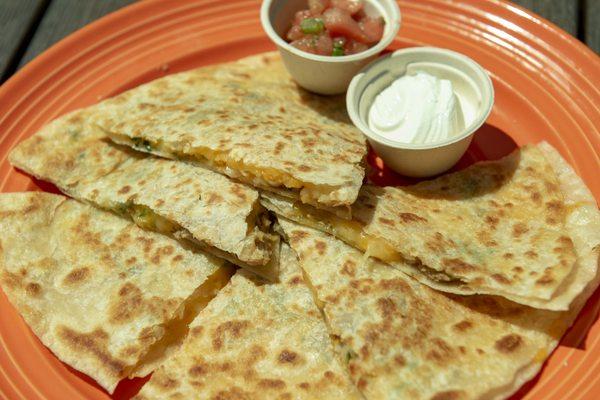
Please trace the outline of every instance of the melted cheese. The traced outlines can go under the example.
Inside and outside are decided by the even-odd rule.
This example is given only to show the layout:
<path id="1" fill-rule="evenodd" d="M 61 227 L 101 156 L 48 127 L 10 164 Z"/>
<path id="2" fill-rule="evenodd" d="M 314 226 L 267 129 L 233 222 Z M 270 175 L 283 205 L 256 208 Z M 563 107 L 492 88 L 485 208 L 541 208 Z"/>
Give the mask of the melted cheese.
<path id="1" fill-rule="evenodd" d="M 168 235 L 180 229 L 178 225 L 154 212 L 147 206 L 133 204 L 125 205 L 125 206 L 129 215 L 136 225 L 140 226 L 141 228 L 154 231 Z"/>
<path id="2" fill-rule="evenodd" d="M 172 351 L 178 348 L 180 344 L 187 335 L 189 330 L 189 325 L 197 316 L 229 281 L 235 270 L 233 266 L 227 265 L 221 267 L 205 280 L 184 303 L 178 311 L 178 316 L 161 327 L 164 331 L 164 335 L 161 339 L 154 343 L 146 353 L 135 366 L 132 366 L 128 373 L 128 377 L 143 377 L 159 366 Z"/>
<path id="3" fill-rule="evenodd" d="M 145 139 L 133 138 L 123 135 L 111 133 L 115 140 L 121 143 L 125 143 L 134 148 L 142 151 L 155 153 L 183 160 L 189 160 L 206 164 L 213 169 L 230 176 L 244 181 L 256 187 L 283 187 L 294 190 L 302 189 L 303 197 L 307 202 L 317 202 L 321 197 L 329 195 L 332 190 L 332 187 L 323 187 L 304 182 L 294 177 L 290 174 L 273 168 L 258 168 L 238 160 L 233 160 L 228 157 L 228 153 L 216 151 L 206 148 L 196 148 L 192 155 L 182 153 L 160 142 L 151 142 Z"/>
<path id="4" fill-rule="evenodd" d="M 365 233 L 361 224 L 356 221 L 342 219 L 332 214 L 309 208 L 296 203 L 293 208 L 293 218 L 302 224 L 313 227 L 328 233 L 361 250 L 368 255 L 386 262 L 390 262 L 402 260 L 402 256 L 389 244 L 383 239 L 369 235 Z"/>

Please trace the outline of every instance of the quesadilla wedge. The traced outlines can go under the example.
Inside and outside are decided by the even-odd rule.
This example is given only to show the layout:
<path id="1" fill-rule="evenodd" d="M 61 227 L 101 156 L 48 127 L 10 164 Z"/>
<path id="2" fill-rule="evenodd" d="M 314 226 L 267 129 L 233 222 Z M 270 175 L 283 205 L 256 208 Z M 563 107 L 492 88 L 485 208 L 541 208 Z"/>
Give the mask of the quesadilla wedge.
<path id="1" fill-rule="evenodd" d="M 140 400 L 163 399 L 318 399 L 362 399 L 350 380 L 347 372 L 335 353 L 325 325 L 309 289 L 305 283 L 295 255 L 285 244 L 282 248 L 281 283 L 271 284 L 262 281 L 244 271 L 238 271 L 227 286 L 203 309 L 190 326 L 190 332 L 183 344 L 153 375 L 149 382 L 142 388 L 136 399 Z"/>
<path id="2" fill-rule="evenodd" d="M 368 400 L 394 399 L 429 400 L 503 399 L 508 397 L 527 381 L 535 376 L 587 299 L 598 285 L 598 265 L 600 250 L 600 225 L 597 218 L 580 220 L 579 235 L 573 235 L 578 254 L 577 282 L 586 282 L 570 311 L 561 312 L 537 309 L 511 302 L 501 297 L 480 295 L 464 296 L 437 292 L 384 263 L 365 257 L 361 252 L 330 235 L 280 218 L 280 223 L 299 259 L 301 265 L 323 311 L 331 333 L 336 340 L 338 350 L 345 359 L 354 382 Z"/>
<path id="3" fill-rule="evenodd" d="M 595 201 L 581 180 L 550 145 L 527 146 L 498 161 L 478 163 L 462 171 L 407 187 L 384 187 L 364 186 L 352 211 L 353 221 L 347 221 L 327 213 L 265 194 L 262 201 L 265 207 L 287 218 L 334 235 L 355 247 L 405 272 L 435 289 L 458 294 L 484 294 L 499 295 L 519 303 L 552 310 L 566 310 L 582 288 L 573 281 L 576 256 L 570 232 L 579 224 L 578 218 L 586 210 L 597 210 Z M 588 195 L 581 202 L 568 202 L 565 197 L 571 194 L 574 187 Z"/>
<path id="4" fill-rule="evenodd" d="M 278 271 L 279 236 L 268 232 L 270 223 L 258 200 L 258 192 L 248 186 L 234 182 L 215 172 L 185 163 L 148 156 L 133 151 L 128 148 L 116 146 L 105 139 L 100 131 L 87 123 L 94 109 L 89 108 L 66 115 L 48 124 L 32 137 L 19 144 L 10 154 L 10 160 L 13 165 L 40 179 L 52 182 L 68 195 L 130 218 L 142 228 L 166 234 L 228 260 L 271 280 L 276 279 Z"/>
<path id="5" fill-rule="evenodd" d="M 141 366 L 147 352 L 170 335 L 170 327 L 185 315 L 190 306 L 199 307 L 207 303 L 227 281 L 233 271 L 224 260 L 182 248 L 177 241 L 156 233 L 145 231 L 123 218 L 62 196 L 38 192 L 0 194 L 0 283 L 3 291 L 36 335 L 59 359 L 96 380 L 107 392 L 112 392 L 119 381 Z"/>
<path id="6" fill-rule="evenodd" d="M 363 136 L 351 123 L 346 113 L 344 97 L 324 97 L 308 93 L 296 85 L 286 71 L 278 55 L 269 53 L 230 63 L 210 66 L 167 76 L 140 86 L 101 103 L 93 121 L 115 142 L 133 147 L 138 150 L 172 158 L 195 162 L 243 182 L 290 197 L 347 216 L 349 205 L 355 201 L 364 176 L 363 160 L 367 151 Z"/>

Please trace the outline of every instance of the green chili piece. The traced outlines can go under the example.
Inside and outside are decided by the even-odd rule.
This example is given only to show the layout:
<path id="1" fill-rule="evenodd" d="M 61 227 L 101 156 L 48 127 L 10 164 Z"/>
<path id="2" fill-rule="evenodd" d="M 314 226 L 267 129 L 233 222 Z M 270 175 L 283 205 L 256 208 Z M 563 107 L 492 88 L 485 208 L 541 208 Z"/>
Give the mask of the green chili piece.
<path id="1" fill-rule="evenodd" d="M 339 46 L 335 46 L 333 47 L 332 56 L 341 56 L 345 55 L 343 47 Z"/>
<path id="2" fill-rule="evenodd" d="M 301 31 L 305 34 L 319 34 L 324 31 L 324 24 L 322 20 L 318 18 L 307 18 L 302 20 L 300 24 Z"/>
<path id="3" fill-rule="evenodd" d="M 135 147 L 139 149 L 144 149 L 149 152 L 152 151 L 152 146 L 149 140 L 137 137 L 132 137 L 132 141 Z"/>

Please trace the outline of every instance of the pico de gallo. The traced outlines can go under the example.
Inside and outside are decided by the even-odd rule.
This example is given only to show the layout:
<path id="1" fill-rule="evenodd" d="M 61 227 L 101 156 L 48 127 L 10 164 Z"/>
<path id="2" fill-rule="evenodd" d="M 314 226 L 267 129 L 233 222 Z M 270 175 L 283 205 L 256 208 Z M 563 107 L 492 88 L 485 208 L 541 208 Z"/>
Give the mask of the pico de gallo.
<path id="1" fill-rule="evenodd" d="M 308 9 L 304 9 L 295 13 L 291 27 L 286 34 L 286 38 L 292 46 L 309 53 L 328 56 L 341 56 L 359 53 L 368 49 L 381 40 L 385 24 L 383 18 L 370 16 L 365 13 L 363 0 L 308 0 Z"/>

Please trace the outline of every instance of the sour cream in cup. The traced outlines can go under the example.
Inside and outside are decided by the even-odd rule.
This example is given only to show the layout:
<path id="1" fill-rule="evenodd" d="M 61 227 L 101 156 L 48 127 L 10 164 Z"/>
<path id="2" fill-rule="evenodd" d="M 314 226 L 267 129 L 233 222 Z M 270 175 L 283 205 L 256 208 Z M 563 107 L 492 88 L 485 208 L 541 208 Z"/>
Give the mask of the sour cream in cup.
<path id="1" fill-rule="evenodd" d="M 418 72 L 414 74 L 407 74 L 397 79 L 389 86 L 377 95 L 369 110 L 368 119 L 368 126 L 372 131 L 396 141 L 407 143 L 428 143 L 440 141 L 457 135 L 465 128 L 465 122 L 463 108 L 450 80 L 442 79 L 425 72 Z"/>
<path id="2" fill-rule="evenodd" d="M 452 167 L 466 151 L 476 130 L 485 122 L 492 109 L 494 98 L 493 85 L 487 72 L 473 60 L 464 55 L 450 50 L 432 47 L 417 47 L 399 50 L 376 60 L 364 68 L 351 80 L 346 97 L 347 109 L 352 121 L 363 133 L 375 151 L 388 167 L 403 175 L 414 177 L 426 177 L 439 174 Z"/>

